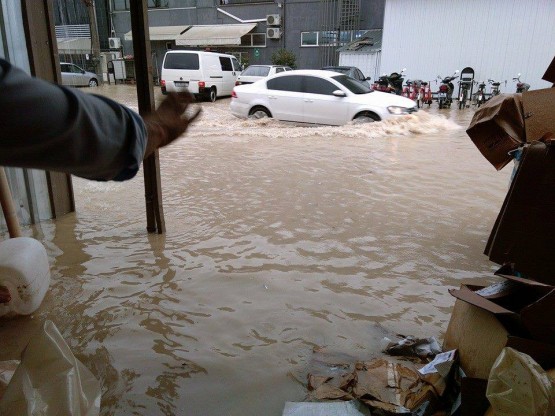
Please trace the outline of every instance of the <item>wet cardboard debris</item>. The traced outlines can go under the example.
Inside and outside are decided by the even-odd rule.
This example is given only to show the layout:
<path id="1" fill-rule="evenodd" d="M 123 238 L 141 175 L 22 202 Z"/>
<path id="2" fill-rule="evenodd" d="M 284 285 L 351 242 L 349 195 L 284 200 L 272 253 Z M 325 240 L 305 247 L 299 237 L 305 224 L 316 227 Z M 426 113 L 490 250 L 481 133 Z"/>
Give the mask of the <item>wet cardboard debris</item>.
<path id="1" fill-rule="evenodd" d="M 406 356 L 383 356 L 363 361 L 351 360 L 339 363 L 330 352 L 329 356 L 324 349 L 315 349 L 317 365 L 308 376 L 308 401 L 350 400 L 356 399 L 365 404 L 371 411 L 371 415 L 430 415 L 442 409 L 449 415 L 451 411 L 458 386 L 455 382 L 455 375 L 458 369 L 456 351 L 434 354 L 424 359 L 413 354 Z M 413 337 L 404 337 L 403 339 L 417 339 Z"/>
<path id="2" fill-rule="evenodd" d="M 555 285 L 555 256 L 552 251 L 555 246 L 555 218 L 553 214 L 555 206 L 555 146 L 541 142 L 535 142 L 524 147 L 520 163 L 486 245 L 485 254 L 494 262 L 500 265 L 510 264 L 514 270 L 527 278 L 548 284 Z M 555 88 L 553 91 L 555 101 Z"/>

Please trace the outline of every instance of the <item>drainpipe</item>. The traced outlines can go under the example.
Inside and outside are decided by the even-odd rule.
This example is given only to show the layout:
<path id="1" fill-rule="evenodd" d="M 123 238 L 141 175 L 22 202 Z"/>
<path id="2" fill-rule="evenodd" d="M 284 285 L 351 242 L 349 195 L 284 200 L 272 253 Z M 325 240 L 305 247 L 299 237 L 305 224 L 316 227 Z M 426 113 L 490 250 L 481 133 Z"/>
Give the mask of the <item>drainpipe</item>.
<path id="1" fill-rule="evenodd" d="M 98 30 L 96 13 L 95 4 L 95 0 L 83 0 L 87 8 L 89 19 L 91 38 L 91 50 L 95 66 L 95 72 L 102 80 L 102 76 L 100 66 L 100 46 Z"/>

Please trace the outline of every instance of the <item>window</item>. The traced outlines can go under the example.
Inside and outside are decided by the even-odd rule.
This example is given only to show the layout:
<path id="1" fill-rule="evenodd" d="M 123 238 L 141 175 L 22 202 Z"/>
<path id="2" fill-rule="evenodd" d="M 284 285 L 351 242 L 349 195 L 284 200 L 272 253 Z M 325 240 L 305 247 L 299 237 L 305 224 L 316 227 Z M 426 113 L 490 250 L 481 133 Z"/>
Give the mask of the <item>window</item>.
<path id="1" fill-rule="evenodd" d="M 325 95 L 333 95 L 333 91 L 340 89 L 336 85 L 324 79 L 319 78 L 310 76 L 305 76 L 305 92 L 307 93 Z"/>
<path id="2" fill-rule="evenodd" d="M 113 0 L 113 10 L 117 11 L 130 10 L 130 0 Z M 160 8 L 167 8 L 169 5 L 167 0 L 147 0 L 147 6 L 149 9 Z"/>
<path id="3" fill-rule="evenodd" d="M 283 68 L 280 67 L 276 68 L 276 73 L 284 72 L 286 70 Z"/>
<path id="4" fill-rule="evenodd" d="M 219 57 L 219 59 L 221 66 L 222 71 L 233 71 L 233 68 L 232 63 L 230 58 L 224 57 Z"/>
<path id="5" fill-rule="evenodd" d="M 318 46 L 318 32 L 301 32 L 301 46 Z"/>
<path id="6" fill-rule="evenodd" d="M 270 69 L 271 68 L 267 66 L 263 66 L 251 65 L 243 71 L 242 75 L 251 76 L 259 76 L 264 77 L 268 76 Z"/>
<path id="7" fill-rule="evenodd" d="M 271 90 L 276 90 L 296 92 L 302 92 L 302 83 L 303 77 L 298 75 L 293 75 L 289 76 L 283 76 L 271 79 L 267 81 L 267 88 Z"/>
<path id="8" fill-rule="evenodd" d="M 301 46 L 304 47 L 327 46 L 337 46 L 344 45 L 360 37 L 366 30 L 357 30 L 355 31 L 319 31 L 301 32 Z M 338 37 L 339 39 L 339 45 L 338 42 Z"/>
<path id="9" fill-rule="evenodd" d="M 244 47 L 266 47 L 266 34 L 264 33 L 250 33 L 241 37 L 241 46 Z"/>
<path id="10" fill-rule="evenodd" d="M 172 43 L 173 42 L 166 42 L 166 50 L 171 50 L 173 46 Z"/>
<path id="11" fill-rule="evenodd" d="M 221 4 L 242 4 L 253 3 L 274 2 L 274 0 L 225 0 L 226 2 L 227 3 L 222 3 L 223 0 L 219 0 L 217 1 Z"/>
<path id="12" fill-rule="evenodd" d="M 241 66 L 239 62 L 236 58 L 232 58 L 233 70 L 236 71 L 241 71 Z"/>
<path id="13" fill-rule="evenodd" d="M 199 55 L 195 53 L 168 53 L 165 58 L 164 63 L 164 68 L 169 69 L 178 69 L 199 70 Z"/>
<path id="14" fill-rule="evenodd" d="M 332 78 L 337 81 L 348 89 L 355 94 L 364 94 L 372 92 L 370 88 L 358 81 L 352 78 L 345 75 L 339 75 Z"/>

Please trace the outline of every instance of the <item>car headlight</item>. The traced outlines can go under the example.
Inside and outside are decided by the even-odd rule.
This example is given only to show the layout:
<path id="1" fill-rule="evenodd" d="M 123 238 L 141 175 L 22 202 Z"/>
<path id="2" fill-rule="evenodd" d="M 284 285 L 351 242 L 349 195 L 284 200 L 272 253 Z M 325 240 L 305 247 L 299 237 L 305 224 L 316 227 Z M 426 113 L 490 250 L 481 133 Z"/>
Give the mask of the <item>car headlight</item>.
<path id="1" fill-rule="evenodd" d="M 405 114 L 409 114 L 409 109 L 405 107 L 395 106 L 391 106 L 387 107 L 387 109 L 391 114 L 400 115 Z"/>

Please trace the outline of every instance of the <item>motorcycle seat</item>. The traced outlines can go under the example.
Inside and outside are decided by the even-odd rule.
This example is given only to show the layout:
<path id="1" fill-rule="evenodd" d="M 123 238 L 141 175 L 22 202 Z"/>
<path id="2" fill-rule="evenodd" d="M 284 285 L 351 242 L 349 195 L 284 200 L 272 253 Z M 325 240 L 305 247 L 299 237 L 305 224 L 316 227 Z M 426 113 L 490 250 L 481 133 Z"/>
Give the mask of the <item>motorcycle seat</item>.
<path id="1" fill-rule="evenodd" d="M 495 82 L 491 84 L 494 86 L 499 86 L 500 84 L 500 82 Z"/>

